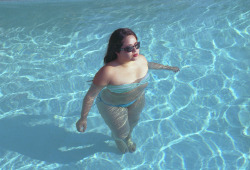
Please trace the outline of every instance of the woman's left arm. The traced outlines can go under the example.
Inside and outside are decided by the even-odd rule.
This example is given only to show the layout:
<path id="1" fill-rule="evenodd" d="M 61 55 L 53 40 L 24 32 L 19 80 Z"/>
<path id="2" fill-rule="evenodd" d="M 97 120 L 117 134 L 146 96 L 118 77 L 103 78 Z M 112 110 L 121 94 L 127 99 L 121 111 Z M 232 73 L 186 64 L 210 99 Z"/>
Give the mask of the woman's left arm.
<path id="1" fill-rule="evenodd" d="M 162 69 L 171 70 L 175 72 L 177 72 L 181 70 L 177 67 L 174 67 L 166 65 L 164 65 L 152 62 L 148 62 L 148 68 L 151 69 Z"/>

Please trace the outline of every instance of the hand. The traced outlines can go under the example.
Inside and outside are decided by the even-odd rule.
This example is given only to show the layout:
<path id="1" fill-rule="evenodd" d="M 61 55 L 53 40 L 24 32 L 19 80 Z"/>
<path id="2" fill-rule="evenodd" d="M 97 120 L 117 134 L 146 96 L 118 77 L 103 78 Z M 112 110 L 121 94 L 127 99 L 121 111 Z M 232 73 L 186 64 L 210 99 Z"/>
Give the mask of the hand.
<path id="1" fill-rule="evenodd" d="M 171 70 L 175 72 L 175 73 L 181 70 L 177 67 L 172 67 Z"/>
<path id="2" fill-rule="evenodd" d="M 86 130 L 87 126 L 87 120 L 82 118 L 81 118 L 77 121 L 76 126 L 77 130 L 80 132 L 84 132 Z"/>

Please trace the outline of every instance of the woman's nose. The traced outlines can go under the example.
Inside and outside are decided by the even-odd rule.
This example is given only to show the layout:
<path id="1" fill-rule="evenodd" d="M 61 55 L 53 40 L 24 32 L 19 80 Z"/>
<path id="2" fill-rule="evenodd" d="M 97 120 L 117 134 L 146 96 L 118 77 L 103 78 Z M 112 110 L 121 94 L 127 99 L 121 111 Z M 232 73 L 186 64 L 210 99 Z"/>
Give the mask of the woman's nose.
<path id="1" fill-rule="evenodd" d="M 135 46 L 134 45 L 132 52 L 136 52 L 136 50 L 137 50 Z"/>

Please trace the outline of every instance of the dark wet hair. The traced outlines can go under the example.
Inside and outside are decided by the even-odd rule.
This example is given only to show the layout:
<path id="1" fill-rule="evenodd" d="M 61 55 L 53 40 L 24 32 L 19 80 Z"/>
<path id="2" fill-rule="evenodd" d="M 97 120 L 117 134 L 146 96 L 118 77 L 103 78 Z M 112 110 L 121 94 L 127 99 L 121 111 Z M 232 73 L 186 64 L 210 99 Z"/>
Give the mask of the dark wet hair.
<path id="1" fill-rule="evenodd" d="M 110 37 L 108 46 L 106 54 L 104 58 L 104 64 L 106 64 L 116 59 L 117 57 L 117 56 L 116 52 L 120 52 L 121 46 L 122 48 L 124 38 L 130 35 L 136 36 L 135 37 L 137 41 L 137 37 L 136 35 L 131 29 L 127 28 L 119 28 L 112 33 Z"/>

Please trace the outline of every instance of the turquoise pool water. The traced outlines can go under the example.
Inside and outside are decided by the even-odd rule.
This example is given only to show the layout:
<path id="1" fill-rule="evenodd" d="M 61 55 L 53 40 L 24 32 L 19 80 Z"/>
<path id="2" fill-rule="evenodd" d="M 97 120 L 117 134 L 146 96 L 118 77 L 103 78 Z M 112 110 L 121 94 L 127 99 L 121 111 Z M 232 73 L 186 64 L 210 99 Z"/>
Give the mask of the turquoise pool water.
<path id="1" fill-rule="evenodd" d="M 248 0 L 188 0 L 145 0 L 93 1 L 87 0 L 70 2 L 56 0 L 52 2 L 46 1 L 0 1 L 0 169 L 91 169 L 140 169 L 186 169 L 190 170 L 203 169 L 219 169 L 224 170 L 243 169 L 250 169 L 250 115 L 249 111 L 250 83 L 249 67 L 250 63 L 249 27 L 250 23 L 250 6 Z M 103 64 L 103 57 L 105 53 L 109 35 L 118 27 L 128 27 L 136 32 L 141 42 L 141 52 L 151 61 L 180 67 L 181 71 L 177 74 L 167 71 L 150 70 L 151 80 L 146 95 L 147 102 L 139 123 L 135 129 L 133 135 L 138 147 L 136 153 L 121 155 L 117 150 L 110 136 L 110 131 L 99 114 L 94 104 L 88 118 L 88 127 L 86 133 L 81 134 L 76 131 L 75 124 L 80 115 L 82 100 L 89 86 L 88 82 Z"/>

